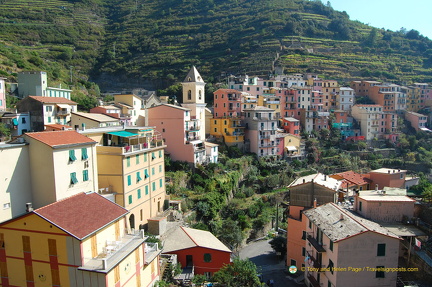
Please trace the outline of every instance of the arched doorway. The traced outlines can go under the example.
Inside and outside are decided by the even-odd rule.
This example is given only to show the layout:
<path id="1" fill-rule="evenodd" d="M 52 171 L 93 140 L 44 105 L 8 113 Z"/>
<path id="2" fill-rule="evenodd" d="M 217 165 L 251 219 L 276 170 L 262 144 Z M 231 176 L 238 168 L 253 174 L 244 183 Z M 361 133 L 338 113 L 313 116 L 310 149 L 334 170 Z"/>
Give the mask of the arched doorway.
<path id="1" fill-rule="evenodd" d="M 135 221 L 134 214 L 131 214 L 129 218 L 129 221 L 131 230 L 134 229 L 135 229 Z"/>

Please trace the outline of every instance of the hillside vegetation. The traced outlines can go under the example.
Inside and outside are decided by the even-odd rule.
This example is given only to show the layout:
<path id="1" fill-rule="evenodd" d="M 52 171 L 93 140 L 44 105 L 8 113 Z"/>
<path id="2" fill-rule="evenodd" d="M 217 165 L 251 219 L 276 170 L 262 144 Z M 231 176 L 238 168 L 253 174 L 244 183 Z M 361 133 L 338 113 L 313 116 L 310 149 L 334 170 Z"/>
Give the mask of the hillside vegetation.
<path id="1" fill-rule="evenodd" d="M 362 78 L 404 82 L 432 82 L 432 42 L 414 30 L 393 32 L 368 26 L 357 21 L 351 21 L 345 12 L 334 11 L 330 6 L 319 1 L 289 0 L 69 0 L 0 0 L 0 14 L 1 36 L 0 45 L 0 74 L 12 78 L 20 70 L 47 70 L 52 79 L 73 84 L 80 83 L 88 86 L 89 79 L 98 83 L 102 90 L 139 86 L 150 88 L 164 88 L 182 79 L 192 64 L 196 65 L 207 82 L 221 81 L 226 74 L 247 73 L 253 75 L 269 75 L 276 66 L 284 67 L 286 73 L 299 72 L 317 73 L 326 78 L 332 78 L 344 81 Z"/>

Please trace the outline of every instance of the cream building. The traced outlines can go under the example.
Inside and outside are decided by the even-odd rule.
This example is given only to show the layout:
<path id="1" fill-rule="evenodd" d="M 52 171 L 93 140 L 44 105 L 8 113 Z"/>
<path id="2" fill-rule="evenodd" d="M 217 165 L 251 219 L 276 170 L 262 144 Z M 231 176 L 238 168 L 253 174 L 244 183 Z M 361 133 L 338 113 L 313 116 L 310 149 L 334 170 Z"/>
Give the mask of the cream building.
<path id="1" fill-rule="evenodd" d="M 96 191 L 98 188 L 98 182 L 96 160 L 96 142 L 74 131 L 46 131 L 48 132 L 27 133 L 21 137 L 29 144 L 29 166 L 31 171 L 29 176 L 31 180 L 33 207 L 38 208 L 65 198 L 83 191 Z M 24 176 L 23 180 L 27 180 Z"/>
<path id="2" fill-rule="evenodd" d="M 114 95 L 115 102 L 115 106 L 116 106 L 122 109 L 122 114 L 131 116 L 130 117 L 127 122 L 128 125 L 137 126 L 142 126 L 146 125 L 145 122 L 145 110 L 142 109 L 143 105 L 141 98 L 133 94 L 127 94 L 123 95 Z"/>
<path id="3" fill-rule="evenodd" d="M 114 117 L 108 115 L 97 113 L 74 112 L 71 116 L 71 126 L 75 129 L 81 129 L 94 128 L 114 126 L 120 126 L 120 120 Z"/>

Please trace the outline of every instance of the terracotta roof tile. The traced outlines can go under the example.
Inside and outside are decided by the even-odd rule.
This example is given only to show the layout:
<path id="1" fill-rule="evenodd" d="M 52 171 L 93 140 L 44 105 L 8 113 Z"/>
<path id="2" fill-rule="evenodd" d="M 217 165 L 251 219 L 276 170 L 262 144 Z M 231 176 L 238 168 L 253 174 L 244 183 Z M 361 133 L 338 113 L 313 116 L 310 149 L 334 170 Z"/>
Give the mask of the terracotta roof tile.
<path id="1" fill-rule="evenodd" d="M 68 99 L 60 97 L 50 97 L 34 96 L 30 96 L 28 97 L 43 103 L 64 104 L 70 104 L 77 105 L 77 103 Z"/>
<path id="2" fill-rule="evenodd" d="M 23 137 L 29 137 L 45 144 L 52 147 L 57 146 L 65 145 L 80 144 L 86 143 L 91 144 L 96 143 L 95 141 L 79 133 L 74 130 L 63 130 L 61 131 L 48 131 L 42 132 L 26 133 Z"/>
<path id="3" fill-rule="evenodd" d="M 51 204 L 33 211 L 36 214 L 47 220 L 61 229 L 73 236 L 79 239 L 83 239 L 116 220 L 127 214 L 127 210 L 96 193 L 81 193 Z"/>

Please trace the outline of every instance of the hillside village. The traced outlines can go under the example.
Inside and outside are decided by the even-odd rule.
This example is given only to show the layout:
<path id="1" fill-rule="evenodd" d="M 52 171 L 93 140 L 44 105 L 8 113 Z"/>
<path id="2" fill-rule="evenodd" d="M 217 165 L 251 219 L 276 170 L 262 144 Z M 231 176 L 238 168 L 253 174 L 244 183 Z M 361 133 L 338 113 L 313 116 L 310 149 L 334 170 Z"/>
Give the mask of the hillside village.
<path id="1" fill-rule="evenodd" d="M 213 106 L 207 106 L 205 99 L 205 81 L 196 67 L 192 67 L 182 82 L 181 104 L 175 99 L 142 92 L 115 94 L 113 103 L 102 103 L 88 111 L 78 111 L 78 104 L 70 99 L 71 89 L 49 87 L 47 73 L 40 71 L 19 73 L 15 91 L 20 100 L 14 110 L 6 108 L 6 81 L 0 78 L 0 121 L 7 130 L 0 145 L 1 194 L 0 229 L 0 266 L 2 286 L 22 286 L 42 282 L 58 286 L 154 286 L 170 272 L 166 266 L 180 264 L 182 272 L 174 278 L 180 284 L 189 285 L 194 275 L 204 275 L 208 281 L 225 265 L 232 261 L 234 250 L 210 232 L 181 225 L 183 201 L 174 199 L 167 193 L 165 157 L 188 164 L 192 169 L 219 163 L 221 149 L 232 147 L 270 161 L 292 161 L 306 159 L 305 139 L 324 130 L 339 130 L 343 142 L 364 142 L 372 149 L 383 144 L 396 146 L 401 135 L 400 124 L 404 120 L 418 133 L 431 133 L 432 88 L 423 82 L 405 86 L 374 81 L 352 81 L 350 86 L 342 87 L 334 80 L 326 80 L 312 74 L 277 75 L 266 78 L 245 75 L 229 77 L 227 86 L 214 91 Z M 426 203 L 406 192 L 409 187 L 419 184 L 419 179 L 408 170 L 383 167 L 364 174 L 348 170 L 333 174 L 318 173 L 298 177 L 288 185 L 286 267 L 296 266 L 307 286 L 398 286 L 402 272 L 388 272 L 388 268 L 411 268 L 422 271 L 417 279 L 432 278 L 431 226 L 419 216 Z M 357 272 L 349 272 L 348 268 L 363 268 Z M 368 104 L 356 102 L 367 97 Z"/>

